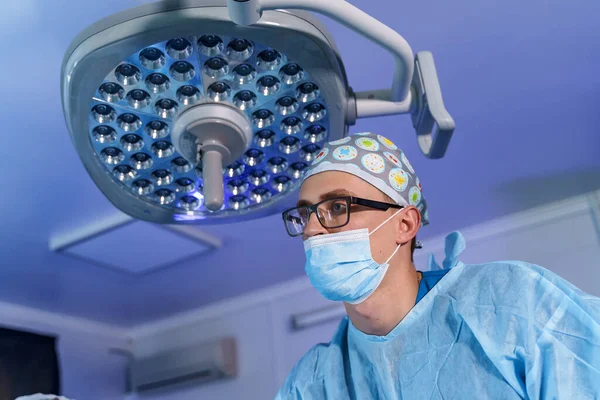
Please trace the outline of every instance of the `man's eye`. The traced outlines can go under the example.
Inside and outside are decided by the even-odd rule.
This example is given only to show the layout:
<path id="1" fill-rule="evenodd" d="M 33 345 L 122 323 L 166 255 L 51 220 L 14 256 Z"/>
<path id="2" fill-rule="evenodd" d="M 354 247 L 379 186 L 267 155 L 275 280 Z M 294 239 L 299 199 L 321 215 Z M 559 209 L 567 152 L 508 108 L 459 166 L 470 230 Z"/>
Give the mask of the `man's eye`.
<path id="1" fill-rule="evenodd" d="M 342 203 L 334 203 L 332 206 L 332 211 L 337 213 L 341 212 L 345 212 L 346 208 L 346 204 Z"/>

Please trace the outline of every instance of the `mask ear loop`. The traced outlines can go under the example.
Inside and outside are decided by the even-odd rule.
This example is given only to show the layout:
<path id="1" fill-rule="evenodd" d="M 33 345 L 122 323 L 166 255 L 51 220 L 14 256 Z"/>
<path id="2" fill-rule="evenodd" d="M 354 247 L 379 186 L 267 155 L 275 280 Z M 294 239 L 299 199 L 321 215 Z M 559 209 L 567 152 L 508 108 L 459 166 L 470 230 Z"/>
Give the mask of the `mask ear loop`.
<path id="1" fill-rule="evenodd" d="M 374 233 L 379 229 L 393 218 L 400 212 L 404 209 L 402 208 L 395 212 L 394 214 L 384 221 L 377 227 L 371 232 L 370 231 L 369 236 Z"/>
<path id="2" fill-rule="evenodd" d="M 403 245 L 401 242 L 400 244 L 398 244 L 396 248 L 389 258 L 386 260 L 385 264 L 389 264 L 389 262 L 394 256 Z"/>
<path id="3" fill-rule="evenodd" d="M 377 227 L 371 232 L 370 231 L 369 236 L 374 233 L 393 218 L 400 212 L 404 209 L 403 208 L 398 210 L 394 213 L 394 214 L 384 221 Z M 384 264 L 389 265 L 389 262 L 394 256 L 402 246 L 402 244 L 399 244 L 389 258 L 386 260 Z"/>

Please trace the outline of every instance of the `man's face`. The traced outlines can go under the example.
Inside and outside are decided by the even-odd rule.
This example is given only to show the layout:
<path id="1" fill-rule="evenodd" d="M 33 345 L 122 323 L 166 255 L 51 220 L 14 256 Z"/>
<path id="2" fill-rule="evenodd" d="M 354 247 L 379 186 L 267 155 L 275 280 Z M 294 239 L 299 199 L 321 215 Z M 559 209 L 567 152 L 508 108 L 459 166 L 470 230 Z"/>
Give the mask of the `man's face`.
<path id="1" fill-rule="evenodd" d="M 309 177 L 302 185 L 300 191 L 298 205 L 303 206 L 311 205 L 329 198 L 344 196 L 353 196 L 387 203 L 391 201 L 381 191 L 365 181 L 353 175 L 344 172 L 328 171 Z M 349 223 L 345 226 L 335 229 L 327 229 L 321 226 L 316 215 L 312 214 L 302 237 L 306 239 L 317 235 L 367 228 L 370 233 L 399 209 L 393 208 L 383 211 L 365 207 L 353 205 L 351 210 Z M 381 263 L 387 260 L 396 248 L 397 215 L 371 235 L 370 239 L 372 255 L 376 262 Z"/>

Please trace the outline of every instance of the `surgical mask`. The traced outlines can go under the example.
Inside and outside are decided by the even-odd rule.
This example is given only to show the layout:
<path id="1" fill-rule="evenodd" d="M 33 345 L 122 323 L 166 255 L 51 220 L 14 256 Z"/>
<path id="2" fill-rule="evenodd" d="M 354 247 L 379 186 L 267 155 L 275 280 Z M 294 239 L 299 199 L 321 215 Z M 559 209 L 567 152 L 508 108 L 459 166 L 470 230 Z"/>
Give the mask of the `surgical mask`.
<path id="1" fill-rule="evenodd" d="M 390 260 L 402 245 L 398 245 L 390 257 L 383 263 L 379 264 L 372 258 L 370 243 L 370 236 L 402 210 L 399 210 L 369 233 L 368 228 L 315 236 L 304 241 L 306 260 L 305 270 L 311 283 L 326 299 L 334 301 L 342 301 L 352 304 L 358 304 L 364 301 L 375 291 L 382 281 L 388 269 Z"/>

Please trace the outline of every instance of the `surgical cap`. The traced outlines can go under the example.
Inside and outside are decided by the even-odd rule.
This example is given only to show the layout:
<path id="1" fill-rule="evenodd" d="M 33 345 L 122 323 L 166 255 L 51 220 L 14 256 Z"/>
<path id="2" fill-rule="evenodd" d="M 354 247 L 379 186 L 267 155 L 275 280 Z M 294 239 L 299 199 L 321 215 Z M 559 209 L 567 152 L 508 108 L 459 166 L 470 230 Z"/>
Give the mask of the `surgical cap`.
<path id="1" fill-rule="evenodd" d="M 317 174 L 328 171 L 339 171 L 348 173 L 360 178 L 371 184 L 389 197 L 399 205 L 407 206 L 411 205 L 416 207 L 421 215 L 422 225 L 428 225 L 427 203 L 423 195 L 420 181 L 404 152 L 397 147 L 394 143 L 385 137 L 374 133 L 366 132 L 346 137 L 329 143 L 319 153 L 306 173 L 304 179 Z"/>

